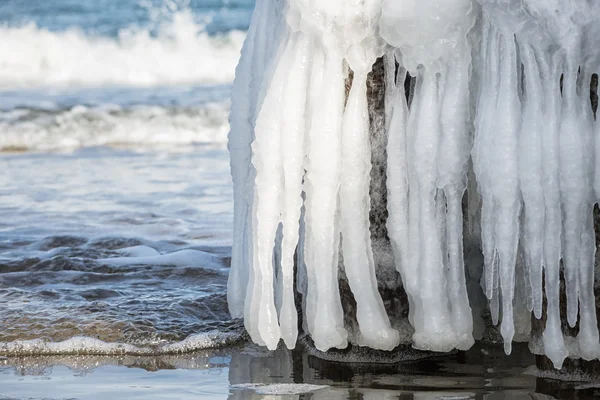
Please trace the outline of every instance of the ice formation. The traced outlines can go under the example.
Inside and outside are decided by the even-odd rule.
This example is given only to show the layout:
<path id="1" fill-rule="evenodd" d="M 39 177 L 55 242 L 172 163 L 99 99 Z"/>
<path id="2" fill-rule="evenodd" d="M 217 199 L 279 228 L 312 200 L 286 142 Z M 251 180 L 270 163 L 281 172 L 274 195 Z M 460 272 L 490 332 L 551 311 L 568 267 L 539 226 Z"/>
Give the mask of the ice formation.
<path id="1" fill-rule="evenodd" d="M 243 317 L 252 340 L 273 350 L 282 338 L 288 347 L 294 347 L 298 334 L 298 308 L 302 309 L 302 325 L 320 351 L 346 347 L 348 342 L 383 350 L 393 350 L 401 340 L 379 294 L 370 228 L 371 141 L 367 80 L 373 64 L 383 55 L 386 63 L 387 199 L 387 229 L 395 263 L 408 298 L 413 347 L 436 351 L 470 348 L 474 342 L 473 299 L 469 299 L 464 251 L 467 236 L 479 237 L 476 245 L 483 254 L 483 264 L 468 267 L 481 270 L 481 285 L 494 325 L 499 323 L 507 354 L 513 341 L 527 333 L 531 312 L 538 319 L 545 315 L 544 352 L 559 368 L 568 354 L 561 327 L 560 273 L 564 273 L 568 325 L 579 325 L 579 355 L 588 361 L 600 356 L 594 289 L 595 241 L 593 209 L 600 195 L 600 125 L 596 122 L 590 98 L 592 75 L 600 72 L 600 3 L 588 0 L 360 0 L 258 0 L 234 82 L 229 142 L 235 201 L 234 241 L 228 295 L 232 317 Z M 338 281 L 341 268 L 356 302 L 357 332 L 347 332 Z M 302 293 L 302 304 L 296 304 L 296 292 Z"/>

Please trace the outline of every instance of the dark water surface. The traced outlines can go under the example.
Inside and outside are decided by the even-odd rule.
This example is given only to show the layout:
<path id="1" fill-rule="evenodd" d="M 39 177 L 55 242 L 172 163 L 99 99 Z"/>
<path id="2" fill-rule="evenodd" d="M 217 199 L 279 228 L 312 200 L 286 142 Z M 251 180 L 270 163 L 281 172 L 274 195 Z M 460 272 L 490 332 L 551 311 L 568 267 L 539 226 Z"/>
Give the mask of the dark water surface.
<path id="1" fill-rule="evenodd" d="M 467 352 L 449 356 L 389 364 L 378 364 L 357 359 L 357 363 L 339 363 L 321 360 L 302 347 L 292 351 L 281 349 L 271 353 L 251 345 L 239 345 L 219 350 L 210 350 L 182 355 L 168 355 L 156 357 L 59 356 L 7 358 L 0 360 L 0 399 L 117 399 L 340 399 L 570 399 L 591 399 L 600 396 L 600 383 L 588 382 L 581 377 L 571 376 L 579 382 L 566 382 L 534 376 L 533 359 L 524 346 L 516 346 L 513 355 L 506 357 L 500 347 L 478 347 Z"/>

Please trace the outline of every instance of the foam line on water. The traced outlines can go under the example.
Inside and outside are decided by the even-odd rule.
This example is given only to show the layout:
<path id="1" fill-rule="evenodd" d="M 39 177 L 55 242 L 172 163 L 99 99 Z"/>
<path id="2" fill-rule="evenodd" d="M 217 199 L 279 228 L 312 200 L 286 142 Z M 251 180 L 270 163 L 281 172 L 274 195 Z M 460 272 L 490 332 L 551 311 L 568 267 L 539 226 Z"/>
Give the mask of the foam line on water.
<path id="1" fill-rule="evenodd" d="M 42 339 L 26 340 L 19 340 L 11 342 L 0 342 L 0 356 L 47 355 L 119 355 L 123 354 L 132 355 L 152 355 L 188 353 L 199 350 L 224 347 L 234 344 L 242 340 L 244 335 L 241 331 L 227 332 L 214 331 L 191 335 L 182 341 L 173 343 L 164 344 L 154 347 L 139 347 L 132 344 L 118 343 L 109 343 L 95 338 L 79 336 L 59 342 L 50 342 Z"/>
<path id="2" fill-rule="evenodd" d="M 172 108 L 159 106 L 143 105 L 126 108 L 118 106 L 75 106 L 69 109 L 48 111 L 32 109 L 17 109 L 6 111 L 0 111 L 0 151 L 43 151 L 72 150 L 84 147 L 99 146 L 177 146 L 201 143 L 225 145 L 229 126 L 227 119 L 229 108 L 228 103 L 214 103 L 201 106 Z"/>
<path id="3" fill-rule="evenodd" d="M 187 249 L 168 254 L 156 255 L 135 255 L 127 257 L 120 257 L 100 259 L 98 262 L 114 265 L 170 265 L 186 267 L 194 267 L 207 269 L 222 270 L 223 266 L 218 257 L 202 251 Z"/>

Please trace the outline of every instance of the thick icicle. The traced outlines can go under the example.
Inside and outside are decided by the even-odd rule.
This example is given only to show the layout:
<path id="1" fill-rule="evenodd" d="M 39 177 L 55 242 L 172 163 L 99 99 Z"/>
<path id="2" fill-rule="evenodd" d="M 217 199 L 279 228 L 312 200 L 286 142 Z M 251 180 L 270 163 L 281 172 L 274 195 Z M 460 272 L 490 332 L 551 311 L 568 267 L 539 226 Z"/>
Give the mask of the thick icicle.
<path id="1" fill-rule="evenodd" d="M 367 74 L 371 67 L 369 50 L 360 45 L 354 45 L 347 58 L 354 73 L 352 86 L 347 102 L 343 120 L 341 185 L 340 194 L 340 207 L 343 244 L 344 264 L 349 284 L 357 303 L 357 319 L 360 329 L 360 344 L 374 348 L 390 350 L 399 344 L 399 333 L 392 329 L 382 301 L 378 291 L 369 228 L 369 212 L 370 208 L 369 189 L 371 167 L 369 137 L 369 118 L 367 104 Z"/>
<path id="2" fill-rule="evenodd" d="M 596 306 L 594 292 L 594 276 L 596 247 L 594 227 L 594 206 L 595 200 L 593 188 L 595 159 L 594 148 L 594 127 L 593 114 L 589 98 L 589 85 L 591 77 L 585 67 L 580 67 L 580 72 L 577 91 L 579 103 L 580 115 L 579 119 L 581 140 L 582 182 L 582 187 L 580 212 L 582 220 L 580 242 L 580 255 L 578 266 L 579 329 L 578 339 L 581 358 L 588 360 L 598 358 L 600 354 L 600 341 L 595 310 Z"/>
<path id="3" fill-rule="evenodd" d="M 494 194 L 497 211 L 495 218 L 495 245 L 499 260 L 501 294 L 502 292 L 502 324 L 501 329 L 506 353 L 510 355 L 512 339 L 514 335 L 513 302 L 515 283 L 515 269 L 518 247 L 519 229 L 519 222 L 521 207 L 521 198 L 519 190 L 518 171 L 518 135 L 521 121 L 520 106 L 517 89 L 518 85 L 517 59 L 515 39 L 512 35 L 503 35 L 500 47 L 500 90 L 497 107 L 498 117 L 502 116 L 502 123 L 496 124 L 493 141 L 495 150 L 492 155 L 492 160 L 494 164 L 493 179 Z"/>
<path id="4" fill-rule="evenodd" d="M 287 77 L 288 86 L 285 91 L 281 110 L 285 110 L 282 131 L 283 176 L 285 189 L 282 215 L 283 233 L 281 269 L 283 291 L 281 308 L 279 316 L 281 335 L 288 348 L 294 349 L 298 333 L 297 328 L 297 313 L 294 300 L 294 254 L 298 243 L 302 202 L 302 181 L 304 173 L 304 145 L 307 96 L 307 90 L 310 68 L 309 62 L 312 44 L 310 38 L 300 32 L 295 32 L 292 41 L 293 54 L 291 58 L 292 68 Z"/>
<path id="5" fill-rule="evenodd" d="M 307 310 L 308 326 L 317 349 L 325 351 L 333 347 L 343 348 L 347 347 L 347 333 L 343 325 L 343 314 L 338 286 L 337 243 L 336 214 L 338 207 L 338 195 L 340 183 L 340 154 L 341 126 L 344 102 L 344 82 L 342 56 L 334 46 L 317 45 L 318 53 L 313 64 L 313 77 L 311 77 L 311 116 L 308 141 L 305 186 L 306 227 L 305 260 L 308 271 L 308 283 Z M 314 76 L 316 71 L 323 71 L 320 77 Z"/>
<path id="6" fill-rule="evenodd" d="M 563 213 L 563 260 L 567 302 L 567 319 L 570 326 L 576 326 L 578 311 L 578 282 L 579 260 L 581 248 L 581 230 L 583 223 L 582 207 L 585 201 L 585 188 L 580 185 L 585 184 L 583 160 L 581 113 L 580 102 L 576 93 L 576 85 L 578 78 L 578 62 L 567 57 L 567 62 L 564 74 L 562 93 L 562 116 L 560 128 L 560 181 L 561 201 Z"/>
<path id="7" fill-rule="evenodd" d="M 524 209 L 522 233 L 526 267 L 529 272 L 532 296 L 532 308 L 537 319 L 542 317 L 542 301 L 543 297 L 542 280 L 544 237 L 544 222 L 545 214 L 543 184 L 542 140 L 543 128 L 543 101 L 542 76 L 534 50 L 531 46 L 524 44 L 521 48 L 521 57 L 524 65 L 525 75 L 525 87 L 523 111 L 523 121 L 519 138 L 519 171 L 521 192 L 523 196 Z"/>
<path id="8" fill-rule="evenodd" d="M 401 274 L 410 304 L 409 320 L 416 330 L 413 339 L 415 347 L 440 351 L 456 348 L 467 349 L 473 344 L 472 331 L 472 317 L 466 291 L 462 243 L 462 197 L 465 189 L 470 144 L 469 117 L 469 92 L 470 50 L 465 37 L 475 21 L 474 8 L 470 1 L 459 0 L 446 4 L 434 4 L 409 5 L 401 2 L 385 1 L 380 26 L 382 37 L 399 49 L 401 65 L 417 75 L 409 113 L 404 96 L 404 69 L 398 77 L 388 145 L 388 230 L 392 243 L 397 269 Z"/>
<path id="9" fill-rule="evenodd" d="M 469 85 L 470 51 L 465 50 L 460 58 L 449 63 L 441 107 L 441 115 L 442 135 L 439 146 L 437 186 L 444 191 L 446 203 L 443 217 L 446 223 L 445 236 L 445 254 L 447 254 L 447 268 L 448 296 L 450 300 L 452 319 L 457 338 L 457 348 L 465 350 L 471 347 L 474 342 L 472 334 L 473 328 L 472 314 L 467 294 L 463 250 L 463 223 L 462 200 L 467 184 L 466 180 L 471 140 L 469 121 Z"/>
<path id="10" fill-rule="evenodd" d="M 491 152 L 493 148 L 493 135 L 496 109 L 498 100 L 499 86 L 498 56 L 499 34 L 493 25 L 484 16 L 482 57 L 484 61 L 484 68 L 481 79 L 482 85 L 480 92 L 475 123 L 475 129 L 474 148 L 472 153 L 474 170 L 477 180 L 482 201 L 481 218 L 481 233 L 482 249 L 484 257 L 484 273 L 485 295 L 491 301 L 497 291 L 498 282 L 494 280 L 496 265 L 496 252 L 494 248 L 494 202 L 492 189 Z"/>
<path id="11" fill-rule="evenodd" d="M 559 124 L 561 112 L 561 104 L 560 81 L 562 64 L 560 56 L 556 55 L 547 66 L 547 85 L 545 93 L 546 105 L 544 113 L 545 131 L 542 139 L 544 171 L 544 201 L 546 209 L 545 213 L 544 262 L 545 293 L 547 301 L 546 326 L 543 334 L 544 350 L 545 354 L 553 363 L 556 368 L 561 368 L 563 361 L 568 356 L 561 329 L 559 297 L 560 280 L 559 276 L 561 252 L 561 229 L 556 228 L 561 226 L 562 216 L 560 206 L 559 171 Z"/>
<path id="12" fill-rule="evenodd" d="M 520 227 L 521 199 L 519 184 L 519 151 L 518 147 L 521 118 L 520 100 L 518 92 L 520 75 L 517 60 L 517 50 L 514 35 L 508 30 L 501 30 L 486 18 L 484 22 L 483 47 L 484 70 L 476 120 L 476 135 L 473 156 L 474 166 L 482 198 L 482 245 L 485 262 L 485 291 L 490 303 L 490 309 L 494 323 L 498 321 L 500 300 L 498 290 L 500 285 L 502 301 L 502 323 L 501 330 L 507 354 L 511 352 L 511 343 L 514 335 L 513 302 L 515 283 L 515 267 L 517 256 Z"/>
<path id="13" fill-rule="evenodd" d="M 259 93 L 250 89 L 262 85 L 262 76 L 253 74 L 254 66 L 258 64 L 262 65 L 261 59 L 265 38 L 258 33 L 263 29 L 268 20 L 266 13 L 272 5 L 270 0 L 259 0 L 254 11 L 249 31 L 243 47 L 240 61 L 236 69 L 232 100 L 228 149 L 231 154 L 231 170 L 234 186 L 234 225 L 231 268 L 229 277 L 227 294 L 230 313 L 233 318 L 243 318 L 246 291 L 248 283 L 247 248 L 247 238 L 248 202 L 246 198 L 246 186 L 250 169 L 251 149 L 251 144 L 254 134 L 253 129 L 254 111 L 252 105 Z"/>
<path id="14" fill-rule="evenodd" d="M 418 230 L 410 234 L 419 236 L 420 246 L 419 295 L 425 319 L 421 324 L 416 324 L 413 339 L 415 347 L 428 350 L 447 351 L 452 349 L 456 343 L 455 331 L 451 327 L 449 306 L 446 294 L 447 286 L 443 262 L 440 233 L 436 216 L 436 192 L 437 160 L 441 127 L 439 115 L 440 105 L 440 75 L 421 66 L 417 79 L 421 81 L 420 91 L 415 95 L 415 104 L 417 116 L 415 120 L 413 144 L 415 185 L 411 185 L 411 190 L 417 190 L 419 198 L 419 215 Z"/>
<path id="15" fill-rule="evenodd" d="M 398 70 L 396 88 L 394 92 L 392 114 L 389 131 L 387 151 L 388 157 L 387 181 L 388 195 L 388 210 L 389 214 L 387 224 L 394 254 L 396 267 L 401 276 L 410 303 L 410 309 L 415 308 L 412 299 L 417 289 L 417 275 L 414 264 L 410 263 L 409 252 L 411 248 L 409 244 L 408 183 L 407 150 L 406 136 L 407 132 L 408 108 L 404 85 L 406 77 L 406 71 L 403 67 Z"/>
<path id="16" fill-rule="evenodd" d="M 256 320 L 256 329 L 260 338 L 270 350 L 276 348 L 280 338 L 280 331 L 275 306 L 274 289 L 273 250 L 283 205 L 284 180 L 282 168 L 282 132 L 285 117 L 279 105 L 283 102 L 288 74 L 292 67 L 293 42 L 287 37 L 280 43 L 280 53 L 272 68 L 272 77 L 265 88 L 264 99 L 256 122 L 255 139 L 252 145 L 253 155 L 253 164 L 256 170 L 253 214 L 253 226 L 255 230 L 255 238 L 253 244 L 254 284 L 253 288 L 251 314 L 244 317 L 246 321 Z M 251 336 L 257 332 L 250 331 Z"/>
<path id="17" fill-rule="evenodd" d="M 580 304 L 579 315 L 579 329 L 578 340 L 581 358 L 588 360 L 596 359 L 600 357 L 600 340 L 597 323 L 596 304 L 594 293 L 594 268 L 596 252 L 593 217 L 593 204 L 584 209 L 586 213 L 585 223 L 582 228 L 581 243 L 581 252 L 579 268 L 579 300 Z"/>
<path id="18" fill-rule="evenodd" d="M 423 303 L 420 294 L 420 268 L 421 264 L 420 237 L 420 197 L 416 167 L 415 139 L 419 108 L 418 106 L 423 84 L 423 79 L 415 76 L 415 83 L 411 95 L 411 107 L 406 126 L 406 159 L 408 183 L 408 248 L 405 274 L 408 278 L 405 284 L 408 293 L 413 302 L 409 311 L 409 321 L 416 331 L 422 331 L 426 316 L 423 309 Z"/>

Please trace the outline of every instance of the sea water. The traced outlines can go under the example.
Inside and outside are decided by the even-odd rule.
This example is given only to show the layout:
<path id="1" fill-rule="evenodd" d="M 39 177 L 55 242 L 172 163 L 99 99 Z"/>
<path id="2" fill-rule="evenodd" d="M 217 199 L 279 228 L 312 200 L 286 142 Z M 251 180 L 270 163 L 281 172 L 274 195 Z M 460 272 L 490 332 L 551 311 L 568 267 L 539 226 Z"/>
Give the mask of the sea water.
<path id="1" fill-rule="evenodd" d="M 239 326 L 228 318 L 225 296 L 233 208 L 226 141 L 231 84 L 253 5 L 253 1 L 86 1 L 58 0 L 44 1 L 0 1 L 0 248 L 0 353 L 112 352 L 110 344 L 131 345 L 130 351 L 152 352 L 161 346 L 176 344 L 193 334 L 213 332 L 210 340 Z M 203 338 L 194 345 L 204 347 Z M 50 344 L 67 341 L 59 347 Z"/>

